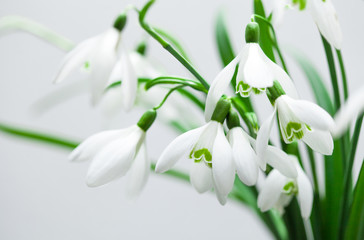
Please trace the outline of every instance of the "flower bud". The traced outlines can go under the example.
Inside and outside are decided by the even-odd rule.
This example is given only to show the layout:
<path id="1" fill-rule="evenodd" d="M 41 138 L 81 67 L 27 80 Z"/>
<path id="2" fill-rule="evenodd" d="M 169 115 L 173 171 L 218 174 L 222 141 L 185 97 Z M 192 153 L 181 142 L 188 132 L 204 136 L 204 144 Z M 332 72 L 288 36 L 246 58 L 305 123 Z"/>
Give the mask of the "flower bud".
<path id="1" fill-rule="evenodd" d="M 259 42 L 259 38 L 260 30 L 258 23 L 254 22 L 250 22 L 246 27 L 245 32 L 245 37 L 246 43 L 257 43 Z"/>

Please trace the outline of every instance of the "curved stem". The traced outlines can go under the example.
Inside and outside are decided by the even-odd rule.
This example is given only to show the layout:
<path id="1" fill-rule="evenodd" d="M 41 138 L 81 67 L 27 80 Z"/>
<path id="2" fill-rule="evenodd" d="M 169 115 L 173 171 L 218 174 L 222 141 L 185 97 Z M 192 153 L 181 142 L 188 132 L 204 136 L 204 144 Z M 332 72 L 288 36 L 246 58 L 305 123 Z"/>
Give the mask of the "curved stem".
<path id="1" fill-rule="evenodd" d="M 158 106 L 157 106 L 152 109 L 157 110 L 162 107 L 165 102 L 170 95 L 172 93 L 176 90 L 180 89 L 180 88 L 184 87 L 183 85 L 179 85 L 179 86 L 173 88 L 168 91 L 168 92 Z"/>
<path id="2" fill-rule="evenodd" d="M 343 88 L 344 96 L 344 100 L 346 100 L 347 99 L 349 94 L 348 93 L 348 89 L 347 80 L 346 71 L 345 69 L 343 60 L 342 55 L 340 50 L 336 50 L 337 56 L 339 62 L 342 78 Z"/>
<path id="3" fill-rule="evenodd" d="M 146 13 L 154 2 L 156 1 L 154 0 L 150 0 L 143 8 L 139 13 L 139 22 L 141 26 L 147 33 L 161 44 L 163 48 L 164 48 L 169 52 L 184 66 L 185 66 L 188 71 L 196 77 L 207 90 L 209 89 L 209 85 L 207 82 L 198 72 L 189 62 L 186 58 L 185 58 L 172 46 L 166 41 L 148 24 L 144 21 Z"/>
<path id="4" fill-rule="evenodd" d="M 350 150 L 349 152 L 350 154 L 348 159 L 348 163 L 345 170 L 344 183 L 344 189 L 342 197 L 340 216 L 339 221 L 340 221 L 339 226 L 339 238 L 337 239 L 342 239 L 344 236 L 347 223 L 347 219 L 348 209 L 350 209 L 350 196 L 352 192 L 352 187 L 351 183 L 352 175 L 352 170 L 356 152 L 358 142 L 361 130 L 361 128 L 363 120 L 363 115 L 357 119 L 354 130 L 354 132 L 350 146 Z"/>

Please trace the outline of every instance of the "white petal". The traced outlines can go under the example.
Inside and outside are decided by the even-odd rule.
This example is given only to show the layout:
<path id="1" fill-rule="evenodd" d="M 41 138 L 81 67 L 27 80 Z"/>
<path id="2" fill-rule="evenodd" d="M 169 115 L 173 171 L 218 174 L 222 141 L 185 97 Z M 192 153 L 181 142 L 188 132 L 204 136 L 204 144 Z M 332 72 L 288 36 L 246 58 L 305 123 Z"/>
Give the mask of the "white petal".
<path id="1" fill-rule="evenodd" d="M 297 90 L 292 80 L 284 70 L 279 66 L 268 58 L 266 58 L 267 64 L 268 65 L 269 65 L 274 76 L 274 80 L 277 80 L 280 84 L 283 89 L 287 95 L 293 98 L 298 98 L 298 95 Z"/>
<path id="2" fill-rule="evenodd" d="M 130 62 L 130 60 L 128 54 L 124 54 L 121 56 L 122 66 L 122 83 L 121 87 L 123 99 L 123 105 L 125 110 L 128 111 L 133 107 L 135 100 L 137 92 L 138 83 L 138 79 L 135 73 L 135 71 L 133 67 Z"/>
<path id="3" fill-rule="evenodd" d="M 274 77 L 273 73 L 270 68 L 266 63 L 265 57 L 267 58 L 257 43 L 248 43 L 249 47 L 249 54 L 243 67 L 244 77 L 244 82 L 248 84 L 252 87 L 259 88 L 264 88 L 273 86 Z M 239 73 L 241 68 L 239 67 Z"/>
<path id="4" fill-rule="evenodd" d="M 190 179 L 191 183 L 198 193 L 203 193 L 211 189 L 213 185 L 212 171 L 210 167 L 209 167 L 203 162 L 197 162 L 199 163 L 194 162 L 191 169 L 190 174 Z"/>
<path id="5" fill-rule="evenodd" d="M 315 129 L 323 130 L 327 130 L 331 129 L 334 124 L 332 117 L 323 109 L 316 104 L 305 100 L 297 100 L 293 99 L 286 95 L 280 97 L 289 105 L 292 112 L 298 118 L 304 123 Z"/>
<path id="6" fill-rule="evenodd" d="M 213 176 L 217 191 L 223 195 L 228 195 L 232 188 L 234 183 L 235 177 L 235 167 L 233 161 L 232 151 L 230 146 L 226 138 L 221 123 L 217 130 L 217 133 L 213 148 L 212 155 L 212 168 Z"/>
<path id="7" fill-rule="evenodd" d="M 117 56 L 116 53 L 119 40 L 120 33 L 116 30 L 112 28 L 105 32 L 102 37 L 98 41 L 92 54 L 90 57 L 90 63 L 89 80 L 91 85 L 92 97 L 92 103 L 94 104 L 98 103 L 101 98 L 108 83 L 109 78 L 112 71 L 117 60 Z"/>
<path id="8" fill-rule="evenodd" d="M 130 129 L 128 128 L 126 129 L 118 130 L 114 130 L 104 131 L 93 135 L 89 137 L 85 140 L 72 151 L 68 158 L 69 158 L 70 161 L 76 161 L 78 162 L 88 160 L 93 158 L 105 145 L 118 138 L 122 138 L 129 133 L 130 133 Z"/>
<path id="9" fill-rule="evenodd" d="M 282 174 L 287 177 L 292 178 L 296 178 L 297 176 L 297 172 L 294 159 L 292 161 L 292 157 L 288 155 L 283 151 L 277 147 L 269 146 L 268 145 L 266 157 L 266 162 L 270 165 L 276 169 Z"/>
<path id="10" fill-rule="evenodd" d="M 265 121 L 261 126 L 257 135 L 256 144 L 255 148 L 258 158 L 258 163 L 261 169 L 264 171 L 266 170 L 266 157 L 265 159 L 266 151 L 268 145 L 271 129 L 275 119 L 276 107 L 275 107 L 273 112 Z"/>
<path id="11" fill-rule="evenodd" d="M 217 103 L 228 87 L 233 76 L 235 71 L 236 66 L 238 63 L 240 59 L 240 54 L 234 58 L 215 78 L 212 83 L 208 92 L 207 99 L 206 97 L 205 118 L 206 122 L 210 121 L 212 115 Z"/>
<path id="12" fill-rule="evenodd" d="M 162 173 L 168 170 L 174 166 L 178 160 L 184 156 L 187 157 L 190 152 L 192 147 L 196 142 L 203 130 L 205 129 L 206 125 L 201 127 L 187 132 L 179 136 L 170 143 L 162 153 L 157 162 L 155 170 L 158 173 Z"/>
<path id="13" fill-rule="evenodd" d="M 335 137 L 336 136 L 341 136 L 343 133 L 348 127 L 351 122 L 359 116 L 359 114 L 363 113 L 364 111 L 364 87 L 361 87 L 360 89 L 350 96 L 346 102 L 340 109 L 336 115 L 335 118 L 335 125 L 331 130 Z"/>
<path id="14" fill-rule="evenodd" d="M 297 166 L 298 176 L 297 178 L 298 192 L 297 198 L 300 206 L 301 214 L 304 219 L 308 219 L 310 216 L 312 208 L 313 198 L 313 191 L 311 183 L 309 179 L 300 166 Z"/>
<path id="15" fill-rule="evenodd" d="M 264 212 L 270 209 L 277 203 L 280 198 L 280 195 L 283 194 L 282 191 L 287 181 L 287 178 L 277 171 L 278 170 L 273 169 L 266 178 L 261 190 L 258 196 L 258 207 Z"/>
<path id="16" fill-rule="evenodd" d="M 213 186 L 215 191 L 216 196 L 218 200 L 221 205 L 225 205 L 227 201 L 227 197 L 228 197 L 227 195 L 223 194 L 220 192 L 219 191 L 214 182 Z"/>
<path id="17" fill-rule="evenodd" d="M 308 1 L 308 8 L 310 9 L 312 17 L 315 22 L 321 33 L 329 43 L 333 45 L 337 49 L 341 49 L 342 41 L 342 34 L 341 29 L 336 11 L 333 5 L 331 0 L 320 1 L 314 0 L 310 0 L 312 1 Z"/>
<path id="18" fill-rule="evenodd" d="M 128 181 L 126 187 L 126 195 L 133 199 L 137 197 L 138 196 L 145 185 L 148 179 L 150 170 L 150 161 L 147 155 L 147 152 L 146 145 L 144 142 L 140 148 L 140 149 L 134 160 L 133 164 L 128 173 Z"/>
<path id="19" fill-rule="evenodd" d="M 132 65 L 133 66 L 138 77 L 152 78 L 150 79 L 156 78 L 164 74 L 156 68 L 152 63 L 152 62 L 147 60 L 145 56 L 143 56 L 136 52 L 132 52 L 128 54 Z"/>
<path id="20" fill-rule="evenodd" d="M 258 176 L 258 172 L 257 157 L 254 150 L 252 148 L 249 141 L 245 136 L 241 127 L 235 127 L 229 131 L 228 136 L 229 142 L 232 148 L 233 158 L 236 167 L 237 173 L 241 181 L 245 183 L 246 185 L 251 186 L 255 184 L 257 180 Z"/>
<path id="21" fill-rule="evenodd" d="M 87 175 L 87 185 L 91 187 L 95 187 L 103 185 L 120 177 L 125 175 L 130 168 L 136 154 L 137 154 L 141 144 L 144 140 L 145 134 L 142 130 L 133 132 L 126 138 L 122 138 L 114 141 L 110 143 L 99 152 L 95 157 L 92 163 L 89 168 Z"/>
<path id="22" fill-rule="evenodd" d="M 92 51 L 94 51 L 95 45 L 98 42 L 99 38 L 103 35 L 98 35 L 98 36 L 87 39 L 79 44 L 67 54 L 61 64 L 60 70 L 59 71 L 54 79 L 54 83 L 58 83 L 63 81 L 65 79 L 71 74 L 75 71 L 81 70 L 82 66 L 86 63 L 85 62 L 89 60 L 88 58 Z"/>
<path id="23" fill-rule="evenodd" d="M 329 131 L 325 131 L 317 130 L 316 129 L 311 132 L 306 132 L 302 140 L 315 151 L 320 153 L 324 155 L 331 155 L 333 151 L 334 146 L 333 145 L 333 140 L 331 135 Z"/>

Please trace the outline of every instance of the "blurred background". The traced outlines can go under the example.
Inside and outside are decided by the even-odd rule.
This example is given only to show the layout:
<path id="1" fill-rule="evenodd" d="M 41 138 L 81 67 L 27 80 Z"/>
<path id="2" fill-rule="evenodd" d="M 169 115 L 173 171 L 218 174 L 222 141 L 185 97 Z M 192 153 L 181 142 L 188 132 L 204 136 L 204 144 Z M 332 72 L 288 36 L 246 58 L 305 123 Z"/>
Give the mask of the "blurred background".
<path id="1" fill-rule="evenodd" d="M 67 161 L 68 150 L 23 140 L 0 133 L 0 239 L 96 239 L 272 239 L 270 233 L 250 210 L 232 201 L 228 202 L 225 207 L 220 206 L 213 194 L 199 195 L 190 185 L 167 176 L 152 174 L 147 185 L 137 201 L 129 201 L 125 196 L 123 179 L 98 188 L 88 188 L 84 181 L 89 163 L 71 163 Z M 41 115 L 33 113 L 34 103 L 44 96 L 71 83 L 51 84 L 65 52 L 22 31 L 0 36 L 0 121 L 32 129 L 36 129 L 77 140 L 81 140 L 104 129 L 123 128 L 135 123 L 143 112 L 137 109 L 127 114 L 122 112 L 113 118 L 106 117 L 98 108 L 91 108 L 89 94 L 81 94 L 65 101 Z M 252 13 L 252 1 L 239 0 L 158 0 L 146 17 L 150 23 L 172 33 L 182 42 L 193 63 L 203 76 L 211 82 L 222 67 L 217 52 L 214 35 L 214 25 L 218 12 L 223 8 L 235 51 L 239 51 L 244 43 L 244 29 Z M 120 0 L 94 1 L 1 0 L 0 17 L 8 15 L 21 15 L 43 24 L 77 43 L 102 32 L 111 26 L 115 17 L 131 2 L 140 8 L 145 1 L 126 1 Z M 344 37 L 343 54 L 351 92 L 363 85 L 364 74 L 362 57 L 364 53 L 362 45 L 364 39 L 362 14 L 364 7 L 364 2 L 359 0 L 333 1 L 337 10 Z M 293 46 L 301 49 L 318 69 L 329 85 L 329 74 L 320 36 L 308 12 L 288 11 L 282 24 L 276 30 L 281 46 Z M 177 133 L 158 122 L 148 133 L 148 151 L 152 159 L 156 159 Z M 148 55 L 162 66 L 170 75 L 191 76 L 180 64 L 153 40 L 149 39 Z M 131 49 L 146 36 L 138 24 L 136 14 L 131 12 L 123 38 L 125 45 Z M 314 100 L 303 74 L 283 49 L 290 71 L 303 99 Z M 261 121 L 273 110 L 263 97 L 255 97 L 254 101 Z M 363 136 L 358 147 L 356 167 L 364 157 Z M 189 163 L 182 163 L 180 167 L 189 167 Z M 268 12 L 271 2 L 266 0 Z"/>

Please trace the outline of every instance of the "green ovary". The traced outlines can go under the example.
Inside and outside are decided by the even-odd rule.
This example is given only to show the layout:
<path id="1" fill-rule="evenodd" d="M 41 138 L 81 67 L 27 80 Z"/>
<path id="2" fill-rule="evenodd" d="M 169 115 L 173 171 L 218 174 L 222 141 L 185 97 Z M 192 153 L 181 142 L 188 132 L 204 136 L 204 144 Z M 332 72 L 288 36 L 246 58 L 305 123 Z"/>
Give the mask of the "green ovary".
<path id="1" fill-rule="evenodd" d="M 206 166 L 212 167 L 212 156 L 210 152 L 207 148 L 203 148 L 196 151 L 195 149 L 192 150 L 189 157 L 195 161 L 196 163 L 199 162 L 203 161 L 208 165 Z"/>

